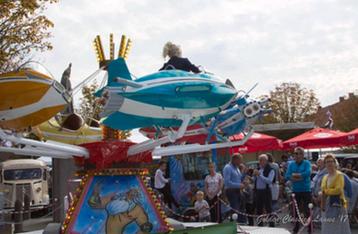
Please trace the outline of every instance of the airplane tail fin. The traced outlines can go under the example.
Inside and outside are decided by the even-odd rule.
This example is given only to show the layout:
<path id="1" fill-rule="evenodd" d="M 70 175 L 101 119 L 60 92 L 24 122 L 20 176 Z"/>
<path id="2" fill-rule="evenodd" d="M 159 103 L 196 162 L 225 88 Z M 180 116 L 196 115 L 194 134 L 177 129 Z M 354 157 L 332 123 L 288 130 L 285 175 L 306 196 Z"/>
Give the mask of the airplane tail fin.
<path id="1" fill-rule="evenodd" d="M 108 74 L 108 80 L 107 85 L 110 86 L 121 86 L 123 85 L 117 82 L 116 81 L 117 78 L 120 78 L 128 80 L 132 80 L 132 78 L 128 68 L 126 62 L 123 57 L 118 57 L 118 58 L 110 62 L 107 68 Z"/>

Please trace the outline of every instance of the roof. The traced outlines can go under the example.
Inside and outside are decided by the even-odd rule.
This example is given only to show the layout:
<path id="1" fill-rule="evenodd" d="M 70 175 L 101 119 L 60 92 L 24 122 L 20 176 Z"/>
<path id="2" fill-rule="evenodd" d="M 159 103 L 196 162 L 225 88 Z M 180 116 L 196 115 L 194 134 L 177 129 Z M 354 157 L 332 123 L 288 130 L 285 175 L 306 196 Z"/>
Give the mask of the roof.
<path id="1" fill-rule="evenodd" d="M 316 126 L 324 126 L 328 121 L 328 117 L 327 113 L 328 111 L 332 114 L 333 122 L 333 128 L 338 129 L 344 131 L 350 131 L 353 129 L 358 128 L 358 112 L 356 111 L 358 107 L 358 96 L 353 93 L 349 93 L 348 98 L 345 99 L 340 97 L 340 101 L 328 106 L 320 108 L 315 115 L 311 116 L 309 119 L 315 121 Z"/>
<path id="2" fill-rule="evenodd" d="M 279 139 L 286 140 L 303 133 L 307 131 L 308 130 L 313 129 L 315 126 L 314 122 L 300 122 L 298 123 L 284 123 L 262 124 L 257 124 L 253 125 L 253 127 L 254 131 L 255 131 L 279 138 Z"/>
<path id="3" fill-rule="evenodd" d="M 0 162 L 0 167 L 18 167 L 19 165 L 22 167 L 26 167 L 29 165 L 36 167 L 45 167 L 46 165 L 46 163 L 42 161 L 33 159 L 17 159 L 13 160 L 8 160 L 1 163 Z"/>
<path id="4" fill-rule="evenodd" d="M 353 159 L 358 158 L 358 154 L 350 153 L 336 153 L 338 154 L 334 154 L 337 159 L 342 159 L 346 160 L 349 159 Z"/>
<path id="5" fill-rule="evenodd" d="M 306 129 L 310 129 L 315 127 L 314 122 L 300 122 L 296 123 L 283 123 L 265 124 L 255 124 L 254 126 L 254 130 L 260 132 L 268 131 L 281 130 L 287 130 Z"/>

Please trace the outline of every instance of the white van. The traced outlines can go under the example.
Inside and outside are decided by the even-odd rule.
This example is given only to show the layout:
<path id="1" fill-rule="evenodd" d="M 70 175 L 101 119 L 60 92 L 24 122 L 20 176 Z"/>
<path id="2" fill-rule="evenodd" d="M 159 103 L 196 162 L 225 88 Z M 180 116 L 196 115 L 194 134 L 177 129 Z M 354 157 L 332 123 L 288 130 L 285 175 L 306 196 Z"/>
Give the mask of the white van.
<path id="1" fill-rule="evenodd" d="M 48 180 L 49 182 L 49 168 L 43 161 L 32 159 L 19 159 L 15 160 L 10 160 L 0 163 L 0 189 L 3 193 L 4 200 L 3 202 L 4 208 L 14 208 L 16 200 L 20 200 L 24 205 L 26 195 L 30 201 L 30 208 L 33 209 L 37 208 L 39 209 L 44 208 L 49 205 Z"/>

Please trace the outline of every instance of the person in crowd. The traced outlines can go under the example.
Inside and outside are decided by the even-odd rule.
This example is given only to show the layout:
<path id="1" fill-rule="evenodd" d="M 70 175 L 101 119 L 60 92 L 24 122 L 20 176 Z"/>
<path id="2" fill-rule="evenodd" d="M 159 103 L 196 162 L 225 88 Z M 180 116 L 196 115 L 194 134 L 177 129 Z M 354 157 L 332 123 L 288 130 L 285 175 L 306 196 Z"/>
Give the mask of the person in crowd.
<path id="1" fill-rule="evenodd" d="M 283 168 L 285 162 L 286 164 L 288 161 L 288 155 L 287 154 L 283 154 L 281 157 L 281 165 Z"/>
<path id="2" fill-rule="evenodd" d="M 291 183 L 292 187 L 292 191 L 295 195 L 295 198 L 298 204 L 300 204 L 299 209 L 300 207 L 300 213 L 304 213 L 307 218 L 309 217 L 310 213 L 308 205 L 311 201 L 311 186 L 310 181 L 311 169 L 311 165 L 309 161 L 304 159 L 304 149 L 301 147 L 296 147 L 294 150 L 294 161 L 289 164 L 285 177 L 285 179 Z M 298 233 L 300 227 L 300 223 L 298 219 L 296 219 L 294 228 L 292 233 Z M 308 225 L 308 233 L 312 233 L 311 226 L 312 225 Z M 298 216 L 296 209 L 294 212 L 294 217 L 297 218 Z"/>
<path id="3" fill-rule="evenodd" d="M 283 176 L 283 178 L 286 173 L 288 166 L 289 162 L 288 160 L 288 156 L 287 154 L 283 154 L 281 157 L 280 170 L 281 174 L 280 172 L 281 176 Z"/>
<path id="4" fill-rule="evenodd" d="M 312 199 L 314 205 L 313 212 L 314 217 L 315 217 L 318 221 L 320 216 L 321 218 L 321 211 L 320 207 L 321 201 L 321 194 L 320 196 L 321 188 L 321 182 L 323 178 L 323 176 L 327 174 L 327 171 L 325 167 L 323 158 L 318 158 L 316 162 L 317 168 L 316 174 L 314 176 L 311 181 Z M 317 222 L 317 225 L 320 225 L 320 222 Z"/>
<path id="5" fill-rule="evenodd" d="M 221 205 L 219 201 L 219 196 L 221 195 L 224 183 L 223 178 L 221 174 L 216 172 L 215 168 L 215 164 L 211 161 L 208 166 L 209 170 L 209 175 L 206 176 L 204 183 L 205 183 L 204 188 L 205 186 L 205 193 L 207 197 L 208 202 L 211 208 L 210 212 L 211 216 L 211 221 L 220 223 L 221 221 Z"/>
<path id="6" fill-rule="evenodd" d="M 315 176 L 313 177 L 312 182 L 312 192 L 314 203 L 318 205 L 319 207 L 320 201 L 319 193 L 321 189 L 321 183 L 323 176 L 327 174 L 327 170 L 325 167 L 324 161 L 323 158 L 319 158 L 316 162 L 318 170 Z"/>
<path id="7" fill-rule="evenodd" d="M 349 199 L 348 208 L 348 214 L 353 214 L 355 210 L 357 204 L 358 192 L 358 182 L 354 179 L 354 175 L 353 170 L 347 169 L 346 168 L 345 173 L 349 178 L 351 184 L 352 190 L 351 198 Z"/>
<path id="8" fill-rule="evenodd" d="M 239 211 L 241 212 L 245 212 L 246 210 L 246 195 L 243 190 L 244 188 L 244 187 L 240 189 L 240 202 Z M 248 169 L 244 163 L 242 163 L 239 165 L 239 169 L 242 174 L 242 176 L 241 181 L 243 182 L 247 175 Z M 246 222 L 246 217 L 244 217 L 242 221 L 245 222 Z"/>
<path id="9" fill-rule="evenodd" d="M 259 170 L 256 169 L 254 172 L 255 180 L 256 202 L 256 211 L 257 215 L 262 215 L 265 208 L 266 213 L 270 214 L 272 211 L 272 193 L 271 191 L 273 183 L 275 183 L 275 171 L 271 167 L 268 161 L 268 156 L 265 154 L 261 154 L 258 159 L 259 161 Z M 274 228 L 274 223 L 270 216 L 267 217 L 270 219 L 269 226 Z M 258 226 L 263 226 L 262 220 L 258 220 Z"/>
<path id="10" fill-rule="evenodd" d="M 344 179 L 344 189 L 345 199 L 346 197 L 347 201 L 351 201 L 350 200 L 352 196 L 352 186 L 351 181 L 347 174 L 343 173 Z M 338 163 L 337 166 L 338 168 Z"/>
<path id="11" fill-rule="evenodd" d="M 317 164 L 311 161 L 311 182 L 312 180 L 317 173 L 318 172 L 318 168 Z"/>
<path id="12" fill-rule="evenodd" d="M 242 181 L 243 181 L 246 175 L 247 169 L 246 165 L 243 163 L 242 162 L 239 166 L 239 169 L 242 174 Z"/>
<path id="13" fill-rule="evenodd" d="M 246 195 L 244 191 L 245 186 L 244 181 L 246 177 L 247 176 L 243 176 L 242 178 L 242 182 L 243 186 L 240 190 L 240 203 L 239 210 L 241 213 L 245 213 L 246 209 L 247 200 L 246 199 Z M 242 216 L 240 220 L 240 221 L 241 224 L 245 224 L 246 226 L 247 222 L 247 218 L 246 216 Z"/>
<path id="14" fill-rule="evenodd" d="M 156 171 L 154 179 L 154 185 L 155 189 L 162 193 L 164 202 L 165 203 L 171 208 L 173 208 L 173 204 L 177 207 L 179 207 L 179 205 L 175 200 L 172 195 L 170 189 L 170 184 L 169 186 L 170 180 L 171 179 L 165 178 L 164 174 L 165 176 L 167 166 L 166 162 L 162 161 L 160 162 L 159 163 L 159 167 Z"/>
<path id="15" fill-rule="evenodd" d="M 196 200 L 194 206 L 195 211 L 198 213 L 199 221 L 200 222 L 210 222 L 210 209 L 209 205 L 205 199 L 204 201 L 204 192 L 203 192 L 199 190 L 196 194 Z"/>
<path id="16" fill-rule="evenodd" d="M 274 161 L 272 154 L 268 153 L 266 153 L 267 157 L 268 157 L 268 161 L 272 169 L 274 170 L 275 174 L 275 184 L 274 182 L 271 189 L 272 195 L 272 210 L 274 211 L 278 209 L 278 202 L 280 185 L 279 184 L 281 180 L 281 176 L 280 169 L 279 165 L 275 162 Z"/>
<path id="17" fill-rule="evenodd" d="M 337 170 L 337 162 L 335 158 L 332 154 L 325 155 L 324 161 L 328 174 L 323 177 L 321 187 L 322 193 L 322 197 L 321 208 L 323 212 L 321 234 L 333 234 L 342 233 L 349 234 L 351 233 L 347 211 L 347 202 L 344 193 L 344 176 L 341 172 Z"/>
<path id="18" fill-rule="evenodd" d="M 250 177 L 251 177 L 252 180 L 253 174 L 254 169 L 252 168 L 247 168 L 246 171 L 246 175 Z"/>
<path id="19" fill-rule="evenodd" d="M 246 213 L 252 215 L 253 215 L 255 210 L 254 201 L 254 186 L 252 177 L 249 175 L 247 175 L 244 180 L 243 182 L 244 184 L 243 192 L 245 196 L 245 203 Z M 249 226 L 253 226 L 254 224 L 254 218 L 252 217 L 248 217 L 248 222 Z"/>
<path id="20" fill-rule="evenodd" d="M 164 46 L 163 51 L 163 55 L 164 59 L 169 56 L 169 59 L 163 66 L 160 70 L 171 70 L 176 69 L 185 71 L 190 72 L 190 71 L 194 73 L 200 73 L 200 72 L 199 68 L 194 65 L 186 58 L 182 58 L 182 52 L 180 46 L 172 43 L 173 42 L 167 42 Z"/>
<path id="21" fill-rule="evenodd" d="M 355 163 L 354 167 L 353 165 L 353 169 L 357 174 L 358 168 L 358 163 Z M 358 177 L 358 175 L 355 176 Z"/>
<path id="22" fill-rule="evenodd" d="M 225 166 L 223 170 L 225 193 L 228 199 L 231 208 L 237 211 L 241 210 L 240 209 L 240 189 L 244 188 L 244 186 L 242 182 L 242 174 L 239 168 L 240 165 L 242 161 L 242 155 L 237 153 L 231 157 L 231 161 L 227 164 Z M 244 223 L 245 219 L 242 215 L 238 215 L 238 222 Z"/>
<path id="23" fill-rule="evenodd" d="M 353 166 L 351 162 L 348 162 L 345 167 L 345 168 L 349 169 L 353 169 Z"/>

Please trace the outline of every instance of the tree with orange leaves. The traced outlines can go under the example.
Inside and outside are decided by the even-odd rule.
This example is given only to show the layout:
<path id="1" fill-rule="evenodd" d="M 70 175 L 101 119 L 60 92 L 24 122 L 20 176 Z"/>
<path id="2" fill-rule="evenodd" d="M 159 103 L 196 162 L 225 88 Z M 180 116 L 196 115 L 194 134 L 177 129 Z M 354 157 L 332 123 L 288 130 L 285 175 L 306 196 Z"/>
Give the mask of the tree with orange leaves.
<path id="1" fill-rule="evenodd" d="M 1 0 L 0 3 L 0 72 L 4 72 L 17 69 L 23 64 L 30 60 L 31 60 L 31 51 L 43 51 L 53 49 L 51 44 L 47 39 L 52 35 L 48 30 L 54 26 L 52 22 L 43 14 L 46 9 L 47 5 L 57 2 L 59 0 Z"/>

